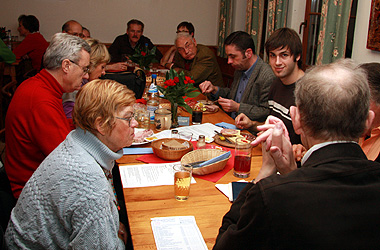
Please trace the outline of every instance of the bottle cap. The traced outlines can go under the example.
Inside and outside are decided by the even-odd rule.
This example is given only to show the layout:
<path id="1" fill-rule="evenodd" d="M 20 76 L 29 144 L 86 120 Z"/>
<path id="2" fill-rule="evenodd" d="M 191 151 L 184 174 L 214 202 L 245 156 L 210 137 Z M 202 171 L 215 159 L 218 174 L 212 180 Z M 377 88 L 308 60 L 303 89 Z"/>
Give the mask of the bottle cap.
<path id="1" fill-rule="evenodd" d="M 156 79 L 157 77 L 157 75 L 155 74 L 153 74 L 151 75 L 152 79 Z"/>

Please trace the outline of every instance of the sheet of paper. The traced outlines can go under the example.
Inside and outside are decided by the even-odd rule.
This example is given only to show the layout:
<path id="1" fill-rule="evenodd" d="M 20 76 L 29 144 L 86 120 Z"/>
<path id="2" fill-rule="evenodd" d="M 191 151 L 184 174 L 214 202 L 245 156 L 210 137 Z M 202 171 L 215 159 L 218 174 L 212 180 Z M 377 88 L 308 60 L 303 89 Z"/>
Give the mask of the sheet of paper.
<path id="1" fill-rule="evenodd" d="M 174 173 L 173 166 L 178 163 L 152 164 L 126 165 L 119 165 L 120 172 L 123 188 L 127 188 L 146 187 L 151 186 L 170 185 L 174 185 Z M 197 183 L 193 177 L 191 183 Z"/>
<path id="2" fill-rule="evenodd" d="M 213 125 L 215 124 L 209 123 L 203 123 L 205 124 L 187 126 L 175 128 L 177 129 L 179 133 L 184 131 L 193 133 L 192 140 L 193 141 L 197 141 L 199 137 L 199 135 L 204 135 L 210 139 L 205 141 L 210 142 L 212 142 L 209 140 L 213 138 L 215 134 L 214 130 L 218 131 L 219 133 L 222 129 L 223 128 Z M 166 138 L 171 138 L 171 130 L 165 130 L 155 134 L 155 137 L 157 137 L 157 139 Z"/>
<path id="3" fill-rule="evenodd" d="M 171 250 L 176 249 L 199 250 L 207 250 L 207 247 L 199 229 L 196 223 L 194 216 L 176 216 L 174 217 L 161 217 L 151 218 L 151 225 L 155 240 L 156 244 L 157 250 Z"/>

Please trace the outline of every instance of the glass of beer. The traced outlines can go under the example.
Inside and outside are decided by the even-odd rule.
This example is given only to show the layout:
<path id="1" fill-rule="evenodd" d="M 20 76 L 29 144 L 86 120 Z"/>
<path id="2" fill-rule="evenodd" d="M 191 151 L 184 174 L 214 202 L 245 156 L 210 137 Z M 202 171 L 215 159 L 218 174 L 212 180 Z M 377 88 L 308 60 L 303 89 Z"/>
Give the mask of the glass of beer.
<path id="1" fill-rule="evenodd" d="M 251 141 L 244 138 L 239 138 L 236 140 L 235 147 L 234 169 L 233 175 L 237 177 L 242 178 L 246 178 L 250 176 L 251 160 L 251 154 L 252 148 Z"/>
<path id="2" fill-rule="evenodd" d="M 173 166 L 174 172 L 174 189 L 175 199 L 178 201 L 185 201 L 188 199 L 190 191 L 190 186 L 192 174 L 192 166 L 188 166 L 184 167 L 184 166 L 180 164 L 177 164 Z"/>

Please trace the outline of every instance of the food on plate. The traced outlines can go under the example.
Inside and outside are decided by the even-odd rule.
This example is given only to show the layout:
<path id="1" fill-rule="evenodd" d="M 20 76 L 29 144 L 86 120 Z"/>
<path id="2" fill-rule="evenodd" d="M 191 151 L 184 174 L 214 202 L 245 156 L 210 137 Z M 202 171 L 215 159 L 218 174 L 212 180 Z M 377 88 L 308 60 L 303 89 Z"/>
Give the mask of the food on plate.
<path id="1" fill-rule="evenodd" d="M 235 136 L 241 135 L 240 134 L 240 130 L 234 129 L 225 129 L 225 128 L 221 130 L 220 133 L 224 136 L 230 137 Z"/>
<path id="2" fill-rule="evenodd" d="M 179 150 L 188 149 L 186 148 L 190 147 L 183 144 L 176 140 L 171 140 L 167 141 L 162 144 L 162 148 L 164 149 L 173 150 Z"/>
<path id="3" fill-rule="evenodd" d="M 205 104 L 198 102 L 193 108 L 194 111 L 206 111 Z"/>
<path id="4" fill-rule="evenodd" d="M 204 109 L 205 108 L 206 110 L 204 111 L 209 112 L 216 112 L 219 108 L 218 106 L 214 104 L 209 104 L 211 105 L 205 105 Z"/>
<path id="5" fill-rule="evenodd" d="M 154 133 L 153 131 L 149 129 L 150 130 L 144 130 L 136 132 L 134 138 L 133 142 L 136 143 L 141 143 L 145 141 L 143 140 L 147 137 L 149 137 L 153 135 Z"/>

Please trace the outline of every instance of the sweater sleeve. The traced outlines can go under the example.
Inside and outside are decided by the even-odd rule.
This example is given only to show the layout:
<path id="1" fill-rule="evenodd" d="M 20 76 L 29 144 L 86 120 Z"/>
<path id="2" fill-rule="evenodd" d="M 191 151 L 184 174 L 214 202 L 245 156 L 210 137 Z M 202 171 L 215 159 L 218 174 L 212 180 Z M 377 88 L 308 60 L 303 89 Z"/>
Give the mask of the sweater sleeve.
<path id="1" fill-rule="evenodd" d="M 16 61 L 16 57 L 14 53 L 6 46 L 4 42 L 0 39 L 0 60 L 1 62 L 12 63 Z"/>
<path id="2" fill-rule="evenodd" d="M 242 190 L 237 199 L 232 205 L 229 212 L 223 217 L 222 225 L 220 229 L 213 250 L 229 249 L 270 249 L 269 240 L 269 231 L 270 223 L 266 212 L 263 198 L 258 185 L 250 183 Z"/>
<path id="3" fill-rule="evenodd" d="M 32 51 L 33 49 L 32 45 L 33 43 L 27 35 L 22 42 L 14 49 L 13 48 L 13 53 L 15 54 L 17 59 L 21 59 L 24 55 L 26 55 Z"/>

